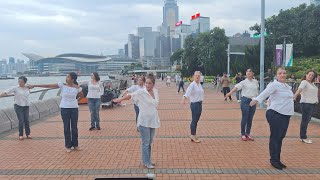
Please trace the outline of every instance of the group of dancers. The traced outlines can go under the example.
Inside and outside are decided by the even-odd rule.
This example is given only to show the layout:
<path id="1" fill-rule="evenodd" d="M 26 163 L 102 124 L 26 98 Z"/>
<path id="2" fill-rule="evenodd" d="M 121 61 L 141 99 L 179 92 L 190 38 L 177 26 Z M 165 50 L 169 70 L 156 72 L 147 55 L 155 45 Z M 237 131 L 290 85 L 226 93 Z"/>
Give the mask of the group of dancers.
<path id="1" fill-rule="evenodd" d="M 307 128 L 315 107 L 318 102 L 318 89 L 314 82 L 317 75 L 315 71 L 311 70 L 306 73 L 297 91 L 294 95 L 291 88 L 286 82 L 286 70 L 282 68 L 278 68 L 276 72 L 276 80 L 270 83 L 260 95 L 258 81 L 254 79 L 254 73 L 250 67 L 246 72 L 246 78 L 235 85 L 235 87 L 229 92 L 225 91 L 225 98 L 231 97 L 234 92 L 242 90 L 242 95 L 240 103 L 240 107 L 242 114 L 240 130 L 241 134 L 241 140 L 246 141 L 255 141 L 251 134 L 252 121 L 256 110 L 256 103 L 262 103 L 268 98 L 270 103 L 266 112 L 266 116 L 270 129 L 270 139 L 269 143 L 270 161 L 271 165 L 280 170 L 287 167 L 281 161 L 281 154 L 282 142 L 286 134 L 291 116 L 294 114 L 294 101 L 301 93 L 301 98 L 302 118 L 300 130 L 300 138 L 302 142 L 312 144 L 311 140 L 307 138 Z M 27 138 L 31 139 L 28 117 L 29 113 L 29 99 L 30 89 L 35 87 L 56 88 L 61 88 L 61 101 L 60 105 L 62 118 L 64 126 L 65 147 L 68 153 L 74 150 L 82 150 L 78 145 L 78 128 L 77 126 L 79 113 L 77 96 L 81 95 L 82 88 L 77 84 L 77 74 L 73 72 L 67 75 L 65 83 L 50 84 L 44 85 L 26 85 L 27 78 L 23 76 L 18 78 L 19 86 L 10 89 L 0 94 L 1 97 L 13 93 L 15 96 L 15 110 L 19 120 L 19 140 L 23 140 L 23 125 L 25 127 Z M 136 125 L 141 137 L 142 161 L 145 167 L 151 169 L 155 168 L 155 164 L 152 160 L 151 156 L 152 152 L 151 149 L 156 129 L 160 127 L 160 119 L 158 114 L 159 96 L 158 90 L 155 88 L 156 78 L 154 74 L 149 74 L 139 77 L 137 86 L 136 84 L 126 90 L 123 96 L 113 100 L 116 103 L 120 103 L 125 100 L 133 99 L 136 116 Z M 201 79 L 202 75 L 200 71 L 194 71 L 193 80 L 189 85 L 183 96 L 181 103 L 185 104 L 189 98 L 192 117 L 190 125 L 190 138 L 192 142 L 200 143 L 201 139 L 197 134 L 197 126 L 201 116 L 204 97 L 204 90 L 201 83 Z M 88 101 L 91 114 L 91 126 L 89 130 L 101 130 L 99 113 L 100 105 L 100 97 L 103 93 L 103 86 L 97 73 L 92 73 L 91 80 L 88 84 Z"/>

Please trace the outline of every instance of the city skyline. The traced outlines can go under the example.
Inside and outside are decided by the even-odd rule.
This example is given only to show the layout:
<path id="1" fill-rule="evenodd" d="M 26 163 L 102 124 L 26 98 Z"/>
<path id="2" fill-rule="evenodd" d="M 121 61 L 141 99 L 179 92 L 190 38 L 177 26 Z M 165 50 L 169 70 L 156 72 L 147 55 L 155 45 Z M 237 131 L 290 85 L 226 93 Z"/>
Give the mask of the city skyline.
<path id="1" fill-rule="evenodd" d="M 74 52 L 92 54 L 116 54 L 118 49 L 122 49 L 127 40 L 128 34 L 136 34 L 137 27 L 142 27 L 146 26 L 155 28 L 161 24 L 163 19 L 162 14 L 164 1 L 148 0 L 131 0 L 133 1 L 119 0 L 116 2 L 111 2 L 96 0 L 88 2 L 71 0 L 67 2 L 47 0 L 43 1 L 31 0 L 27 4 L 21 0 L 14 0 L 7 2 L 0 2 L 2 29 L 0 31 L 0 38 L 3 40 L 0 46 L 0 59 L 6 59 L 10 56 L 20 59 L 25 59 L 21 53 L 26 52 L 30 52 L 47 56 L 69 52 Z M 243 32 L 256 23 L 260 23 L 260 1 L 253 2 L 249 0 L 240 0 L 232 2 L 213 0 L 205 0 L 201 1 L 191 0 L 190 1 L 178 0 L 179 12 L 179 19 L 189 25 L 191 15 L 198 12 L 205 16 L 210 17 L 211 28 L 218 26 L 225 29 L 228 36 Z M 269 0 L 266 5 L 266 17 L 273 15 L 278 13 L 280 9 L 287 9 L 303 3 L 309 4 L 310 0 L 298 0 L 293 2 L 288 0 L 279 2 L 274 0 Z"/>

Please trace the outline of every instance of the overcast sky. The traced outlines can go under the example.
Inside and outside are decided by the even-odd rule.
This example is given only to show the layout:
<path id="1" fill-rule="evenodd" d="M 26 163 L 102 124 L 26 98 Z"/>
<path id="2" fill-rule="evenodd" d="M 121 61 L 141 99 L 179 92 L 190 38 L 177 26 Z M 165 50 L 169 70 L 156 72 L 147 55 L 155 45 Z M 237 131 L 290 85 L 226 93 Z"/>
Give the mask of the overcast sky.
<path id="1" fill-rule="evenodd" d="M 162 12 L 163 0 L 6 0 L 0 0 L 0 59 L 8 59 L 9 55 L 17 58 L 28 59 L 21 55 L 22 52 L 33 53 L 43 56 L 52 56 L 64 53 L 109 54 L 116 54 L 118 49 L 122 48 L 127 41 L 127 35 L 130 33 L 136 33 L 136 27 L 149 26 L 155 28 L 162 23 Z M 260 0 L 178 0 L 180 18 L 184 23 L 189 24 L 191 15 L 200 12 L 202 16 L 207 16 L 211 18 L 211 28 L 218 26 L 224 28 L 229 36 L 249 29 L 249 27 L 260 21 Z M 297 6 L 303 3 L 309 4 L 310 0 L 266 0 L 266 17 L 273 15 L 278 13 L 280 9 L 286 9 Z"/>

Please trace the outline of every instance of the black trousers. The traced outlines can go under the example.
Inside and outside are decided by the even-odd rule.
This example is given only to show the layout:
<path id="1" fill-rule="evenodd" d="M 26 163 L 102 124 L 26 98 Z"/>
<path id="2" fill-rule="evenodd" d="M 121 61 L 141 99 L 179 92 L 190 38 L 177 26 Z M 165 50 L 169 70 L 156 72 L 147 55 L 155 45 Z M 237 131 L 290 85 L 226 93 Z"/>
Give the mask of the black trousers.
<path id="1" fill-rule="evenodd" d="M 283 140 L 286 135 L 289 124 L 290 118 L 292 116 L 281 114 L 273 110 L 269 109 L 266 113 L 266 117 L 270 127 L 270 139 L 269 143 L 270 161 L 272 163 L 276 163 L 280 162 L 280 157 L 281 153 L 282 143 Z"/>
<path id="2" fill-rule="evenodd" d="M 226 95 L 226 94 L 230 92 L 230 87 L 223 87 L 224 98 Z M 232 100 L 232 97 L 230 95 L 229 99 Z"/>

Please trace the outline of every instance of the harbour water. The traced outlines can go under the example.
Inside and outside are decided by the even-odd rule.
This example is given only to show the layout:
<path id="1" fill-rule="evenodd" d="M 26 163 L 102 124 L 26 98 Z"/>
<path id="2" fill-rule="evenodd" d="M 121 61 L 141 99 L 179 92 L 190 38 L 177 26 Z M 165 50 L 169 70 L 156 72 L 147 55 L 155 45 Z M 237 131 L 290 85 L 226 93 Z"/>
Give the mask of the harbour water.
<path id="1" fill-rule="evenodd" d="M 66 77 L 64 76 L 51 76 L 47 77 L 28 77 L 27 76 L 28 80 L 27 84 L 54 84 L 60 82 L 65 82 Z M 18 86 L 18 78 L 14 78 L 16 79 L 0 80 L 0 92 L 2 92 L 15 86 Z M 9 107 L 13 107 L 14 101 L 14 97 L 3 97 L 5 98 L 0 98 L 1 103 L 0 104 L 0 109 L 3 109 Z M 44 99 L 48 99 L 52 98 L 56 96 L 59 90 L 55 89 L 56 90 L 52 90 L 48 91 L 44 97 Z M 41 95 L 41 91 L 40 93 L 35 93 L 30 95 L 30 100 L 31 102 L 36 101 L 38 100 L 40 95 Z M 90 80 L 90 76 L 79 76 L 78 79 L 79 82 L 83 81 L 87 81 Z M 110 78 L 107 76 L 103 76 L 102 75 L 101 80 L 106 80 Z M 32 91 L 40 89 L 41 88 L 35 88 L 30 91 Z"/>

